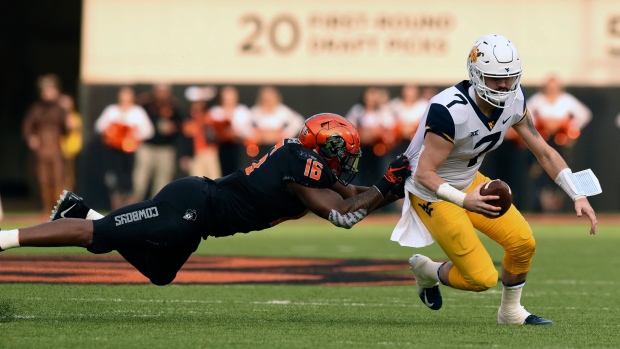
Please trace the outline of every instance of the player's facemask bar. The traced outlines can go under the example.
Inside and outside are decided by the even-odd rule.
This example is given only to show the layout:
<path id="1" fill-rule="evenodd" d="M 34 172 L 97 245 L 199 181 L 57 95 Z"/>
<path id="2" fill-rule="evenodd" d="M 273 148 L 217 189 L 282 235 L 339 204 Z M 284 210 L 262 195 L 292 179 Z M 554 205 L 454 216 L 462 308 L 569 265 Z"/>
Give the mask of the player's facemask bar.
<path id="1" fill-rule="evenodd" d="M 356 154 L 347 153 L 345 140 L 340 135 L 331 135 L 320 148 L 321 155 L 325 158 L 338 162 L 338 167 L 332 170 L 332 172 L 337 178 L 340 183 L 346 186 L 352 181 L 358 172 L 357 168 L 361 155 L 361 151 Z"/>
<path id="2" fill-rule="evenodd" d="M 344 161 L 341 161 L 341 165 L 337 169 L 339 173 L 338 177 L 338 181 L 345 186 L 349 184 L 354 178 L 357 175 L 358 171 L 357 169 L 360 157 L 361 157 L 361 150 L 360 153 L 355 155 L 351 155 L 347 157 Z"/>
<path id="3" fill-rule="evenodd" d="M 496 75 L 486 74 L 476 67 L 474 67 L 475 71 L 475 76 L 478 80 L 477 87 L 477 91 L 480 97 L 492 105 L 499 108 L 508 108 L 516 101 L 517 89 L 519 85 L 522 72 L 514 73 L 516 74 Z M 489 88 L 486 84 L 486 78 L 505 78 L 507 77 L 511 78 L 509 90 L 504 92 Z"/>

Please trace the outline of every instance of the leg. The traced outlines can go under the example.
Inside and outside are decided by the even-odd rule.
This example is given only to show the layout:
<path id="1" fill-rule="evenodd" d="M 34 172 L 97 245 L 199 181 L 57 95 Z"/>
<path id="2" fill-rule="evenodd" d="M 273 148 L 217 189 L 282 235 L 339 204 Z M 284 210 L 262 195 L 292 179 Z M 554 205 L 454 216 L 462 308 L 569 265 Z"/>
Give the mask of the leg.
<path id="1" fill-rule="evenodd" d="M 17 234 L 19 245 L 10 247 L 27 247 L 25 246 L 40 247 L 75 246 L 88 248 L 91 244 L 93 239 L 93 225 L 92 221 L 77 219 L 65 219 L 52 222 L 48 222 L 32 227 L 19 229 Z M 1 231 L 2 235 L 10 233 L 12 231 Z M 0 243 L 2 240 L 2 236 L 0 236 Z M 5 249 L 2 245 L 0 248 Z"/>
<path id="2" fill-rule="evenodd" d="M 494 219 L 490 219 L 478 214 L 467 212 L 472 222 L 477 229 L 502 246 L 505 252 L 502 264 L 502 273 L 501 277 L 503 288 L 501 305 L 498 314 L 498 323 L 531 324 L 552 324 L 552 322 L 529 313 L 520 305 L 521 293 L 530 267 L 536 244 L 529 225 L 521 214 L 513 205 L 504 216 Z M 488 182 L 488 177 L 483 179 Z M 480 173 L 478 177 L 484 177 Z"/>
<path id="3" fill-rule="evenodd" d="M 418 294 L 425 305 L 434 310 L 438 310 L 442 305 L 442 299 L 438 285 L 439 281 L 448 286 L 459 289 L 473 291 L 484 291 L 496 284 L 498 274 L 488 253 L 480 241 L 464 209 L 447 202 L 438 202 L 432 203 L 424 201 L 415 196 L 410 194 L 411 207 L 415 212 L 447 255 L 450 261 L 443 264 L 434 262 L 427 257 L 417 254 L 409 259 L 410 265 L 416 279 Z"/>
<path id="4" fill-rule="evenodd" d="M 177 272 L 193 252 L 197 249 L 201 239 L 201 234 L 204 230 L 206 218 L 202 213 L 206 212 L 203 188 L 207 181 L 192 178 L 186 178 L 171 183 L 156 195 L 154 199 L 125 207 L 110 214 L 104 218 L 94 222 L 94 237 L 92 245 L 89 250 L 95 253 L 104 253 L 115 249 L 131 264 L 156 285 L 165 285 L 173 281 L 176 276 Z M 189 220 L 182 218 L 189 208 L 201 213 L 195 220 Z"/>
<path id="5" fill-rule="evenodd" d="M 517 209 L 513 205 L 504 216 L 496 219 L 489 219 L 480 215 L 469 213 L 475 227 L 504 248 L 505 252 L 502 264 L 502 282 L 506 285 L 513 285 L 523 283 L 527 276 L 535 250 L 536 243 L 529 225 Z"/>
<path id="6" fill-rule="evenodd" d="M 154 284 L 159 286 L 163 286 L 172 282 L 176 277 L 177 273 L 191 255 L 197 248 L 200 242 L 200 238 L 195 239 L 186 242 L 180 247 L 162 250 L 142 250 L 120 249 L 118 251 L 123 257 Z"/>
<path id="7" fill-rule="evenodd" d="M 429 203 L 414 196 L 410 195 L 413 208 L 426 226 L 435 240 L 446 254 L 450 260 L 440 268 L 439 273 L 443 284 L 457 289 L 480 292 L 488 289 L 497 283 L 498 275 L 491 258 L 479 239 L 474 228 L 467 214 L 466 210 L 448 202 L 442 202 Z M 430 215 L 426 212 L 430 209 Z"/>

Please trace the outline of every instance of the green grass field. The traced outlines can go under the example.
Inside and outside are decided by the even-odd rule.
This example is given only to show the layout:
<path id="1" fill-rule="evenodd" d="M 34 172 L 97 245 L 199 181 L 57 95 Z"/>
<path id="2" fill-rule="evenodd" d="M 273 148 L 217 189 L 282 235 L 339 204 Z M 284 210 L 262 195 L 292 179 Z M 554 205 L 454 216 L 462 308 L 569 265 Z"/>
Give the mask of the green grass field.
<path id="1" fill-rule="evenodd" d="M 620 237 L 617 226 L 602 226 L 596 236 L 589 236 L 587 226 L 545 226 L 533 226 L 538 244 L 533 266 L 525 288 L 522 303 L 531 312 L 555 320 L 556 327 L 501 326 L 495 321 L 501 293 L 499 285 L 485 293 L 471 293 L 443 288 L 444 306 L 440 311 L 430 311 L 418 299 L 413 285 L 356 287 L 257 285 L 172 285 L 162 287 L 147 285 L 131 286 L 87 285 L 0 284 L 0 348 L 399 348 L 404 347 L 427 348 L 620 348 L 620 259 L 618 255 Z M 207 255 L 270 256 L 407 259 L 413 252 L 421 252 L 435 259 L 446 258 L 436 245 L 417 250 L 401 247 L 389 241 L 392 225 L 359 225 L 348 231 L 315 220 L 303 220 L 298 222 L 285 222 L 272 230 L 205 241 L 197 253 Z M 84 253 L 78 248 L 49 249 L 22 248 L 2 253 Z M 483 236 L 484 242 L 496 262 L 502 261 L 502 250 Z"/>

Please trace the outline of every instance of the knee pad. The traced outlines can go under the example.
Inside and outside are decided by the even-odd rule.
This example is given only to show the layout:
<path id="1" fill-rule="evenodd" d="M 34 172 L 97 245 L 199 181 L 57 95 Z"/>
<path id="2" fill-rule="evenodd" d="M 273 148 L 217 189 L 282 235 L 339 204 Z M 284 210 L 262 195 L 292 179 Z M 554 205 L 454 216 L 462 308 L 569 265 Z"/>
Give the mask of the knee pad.
<path id="1" fill-rule="evenodd" d="M 493 287 L 497 284 L 498 280 L 498 274 L 497 270 L 493 268 L 481 273 L 472 276 L 471 284 L 473 287 L 472 291 L 477 292 L 482 292 L 487 290 Z"/>
<path id="2" fill-rule="evenodd" d="M 506 250 L 506 254 L 503 263 L 505 269 L 511 273 L 516 274 L 520 274 L 529 271 L 531 262 L 536 250 L 536 243 L 534 237 L 530 235 L 527 239 L 520 240 L 518 244 Z"/>
<path id="3" fill-rule="evenodd" d="M 465 277 L 456 268 L 452 268 L 449 274 L 449 282 L 452 287 L 459 289 L 476 292 L 480 292 L 485 291 L 497 284 L 498 280 L 498 272 L 493 266 L 483 271 Z"/>

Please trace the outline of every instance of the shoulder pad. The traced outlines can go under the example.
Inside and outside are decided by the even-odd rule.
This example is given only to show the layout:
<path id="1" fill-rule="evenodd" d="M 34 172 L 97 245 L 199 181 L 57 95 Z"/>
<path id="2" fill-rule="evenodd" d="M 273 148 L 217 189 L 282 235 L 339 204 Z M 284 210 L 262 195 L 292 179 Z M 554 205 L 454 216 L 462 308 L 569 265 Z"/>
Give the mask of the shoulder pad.
<path id="1" fill-rule="evenodd" d="M 447 109 L 453 120 L 455 125 L 463 124 L 467 121 L 469 113 L 469 109 L 471 109 L 467 96 L 464 96 L 462 92 L 454 86 L 452 86 L 444 90 L 434 97 L 431 101 L 443 105 Z"/>

